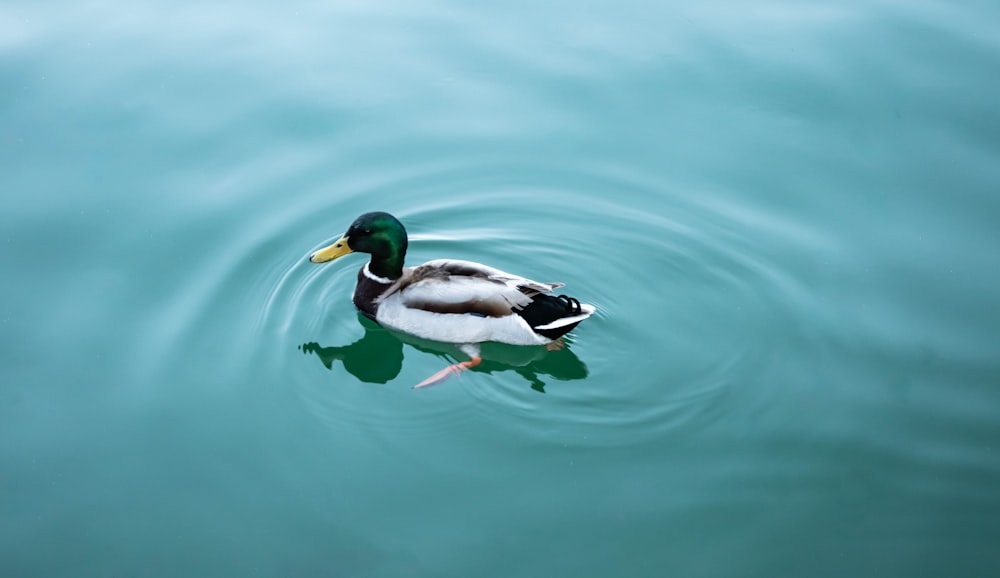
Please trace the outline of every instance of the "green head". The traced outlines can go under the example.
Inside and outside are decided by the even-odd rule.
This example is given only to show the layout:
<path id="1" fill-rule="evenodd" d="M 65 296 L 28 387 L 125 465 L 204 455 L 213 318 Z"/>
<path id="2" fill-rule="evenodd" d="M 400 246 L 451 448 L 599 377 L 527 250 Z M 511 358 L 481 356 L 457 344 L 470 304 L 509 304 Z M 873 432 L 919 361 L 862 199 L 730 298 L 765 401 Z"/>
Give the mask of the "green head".
<path id="1" fill-rule="evenodd" d="M 340 239 L 328 246 L 313 253 L 309 260 L 314 263 L 322 263 L 331 261 L 352 252 L 368 253 L 372 256 L 369 269 L 372 274 L 391 279 L 395 279 L 401 276 L 407 245 L 407 236 L 405 228 L 396 218 L 386 212 L 369 212 L 358 217 Z"/>

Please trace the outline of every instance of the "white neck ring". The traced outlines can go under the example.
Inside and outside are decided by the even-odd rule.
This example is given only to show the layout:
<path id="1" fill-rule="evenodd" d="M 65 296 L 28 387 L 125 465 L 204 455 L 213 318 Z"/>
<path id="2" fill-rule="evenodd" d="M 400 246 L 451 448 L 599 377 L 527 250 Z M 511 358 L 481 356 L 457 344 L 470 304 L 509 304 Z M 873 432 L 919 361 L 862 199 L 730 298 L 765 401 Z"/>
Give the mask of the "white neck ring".
<path id="1" fill-rule="evenodd" d="M 378 276 L 372 273 L 369 269 L 370 262 L 365 264 L 362 270 L 363 274 L 369 279 L 378 283 L 383 284 L 391 284 L 393 281 L 387 278 Z"/>

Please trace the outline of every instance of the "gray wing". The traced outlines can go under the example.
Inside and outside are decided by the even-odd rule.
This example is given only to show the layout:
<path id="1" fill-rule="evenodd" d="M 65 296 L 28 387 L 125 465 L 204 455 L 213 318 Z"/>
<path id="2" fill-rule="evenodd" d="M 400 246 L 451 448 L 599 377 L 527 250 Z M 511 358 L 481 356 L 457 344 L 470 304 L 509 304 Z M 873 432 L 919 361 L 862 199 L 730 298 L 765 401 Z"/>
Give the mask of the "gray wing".
<path id="1" fill-rule="evenodd" d="M 497 317 L 509 315 L 531 303 L 531 298 L 541 293 L 547 293 L 564 285 L 560 283 L 541 283 L 475 262 L 443 259 L 431 261 L 407 271 L 400 280 L 398 289 L 387 293 L 398 293 L 403 304 L 408 307 L 439 313 L 463 313 Z"/>

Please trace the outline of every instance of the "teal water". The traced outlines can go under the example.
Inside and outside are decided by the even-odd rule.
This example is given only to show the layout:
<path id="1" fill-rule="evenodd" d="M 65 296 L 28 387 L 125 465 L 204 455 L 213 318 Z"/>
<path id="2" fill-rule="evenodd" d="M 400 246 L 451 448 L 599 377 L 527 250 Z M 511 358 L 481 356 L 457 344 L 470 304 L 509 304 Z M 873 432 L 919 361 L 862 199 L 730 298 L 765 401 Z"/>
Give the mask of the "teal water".
<path id="1" fill-rule="evenodd" d="M 14 2 L 0 13 L 0 576 L 688 576 L 997 576 L 1000 532 L 1000 231 L 1000 5 L 987 1 L 700 3 L 224 2 Z M 567 283 L 566 291 L 599 308 L 560 351 L 494 346 L 479 369 L 427 391 L 410 386 L 461 356 L 452 349 L 401 339 L 360 318 L 349 300 L 361 256 L 315 267 L 304 258 L 368 209 L 392 211 L 411 231 L 409 264 L 441 257 L 472 259 L 534 278 Z"/>

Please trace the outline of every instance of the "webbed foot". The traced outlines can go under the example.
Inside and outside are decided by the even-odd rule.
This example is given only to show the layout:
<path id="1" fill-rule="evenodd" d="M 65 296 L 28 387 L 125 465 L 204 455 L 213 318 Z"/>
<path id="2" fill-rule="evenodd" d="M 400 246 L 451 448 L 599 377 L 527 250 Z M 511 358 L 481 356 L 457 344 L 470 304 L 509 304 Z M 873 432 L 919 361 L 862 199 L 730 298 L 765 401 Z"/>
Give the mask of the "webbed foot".
<path id="1" fill-rule="evenodd" d="M 467 370 L 480 364 L 483 359 L 479 356 L 474 356 L 471 360 L 458 363 L 451 365 L 436 373 L 414 386 L 414 389 L 417 389 L 436 385 L 445 381 L 453 375 L 458 375 Z"/>

